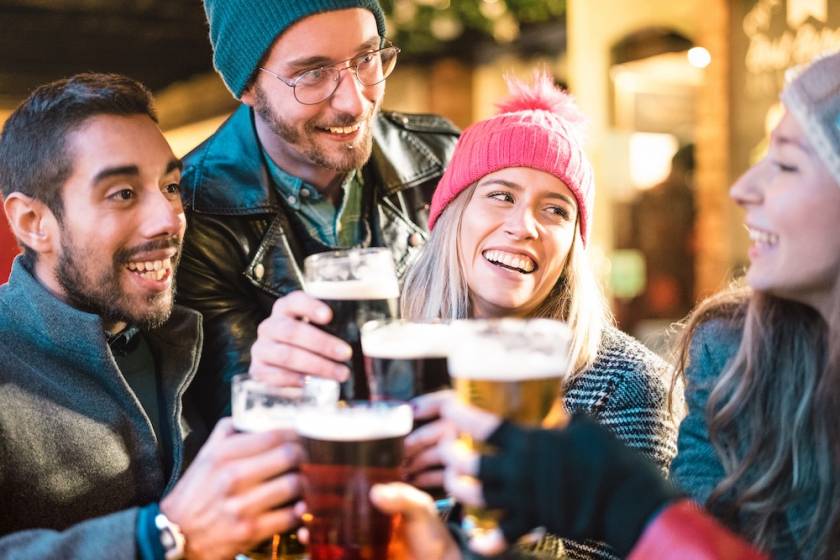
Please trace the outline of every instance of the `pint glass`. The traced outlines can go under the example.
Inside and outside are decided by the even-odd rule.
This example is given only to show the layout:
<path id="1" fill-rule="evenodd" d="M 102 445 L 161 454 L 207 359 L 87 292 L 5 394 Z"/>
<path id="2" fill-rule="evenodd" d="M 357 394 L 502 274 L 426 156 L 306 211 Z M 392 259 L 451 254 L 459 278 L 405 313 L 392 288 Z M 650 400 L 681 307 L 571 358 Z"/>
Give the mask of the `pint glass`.
<path id="1" fill-rule="evenodd" d="M 303 476 L 303 494 L 308 509 L 303 519 L 309 532 L 309 554 L 311 560 L 387 560 L 397 517 L 382 513 L 370 502 L 369 493 L 373 484 L 400 481 L 400 468 L 403 458 L 403 443 L 413 424 L 410 405 L 392 402 L 354 402 L 344 406 L 308 411 L 298 417 L 297 428 L 305 453 L 301 468 Z"/>
<path id="2" fill-rule="evenodd" d="M 314 254 L 304 260 L 304 291 L 328 304 L 333 312 L 333 319 L 326 327 L 327 331 L 349 343 L 353 350 L 353 357 L 350 364 L 352 377 L 341 386 L 341 397 L 346 400 L 368 399 L 369 393 L 365 377 L 360 338 L 360 331 L 363 324 L 371 320 L 394 318 L 398 311 L 399 288 L 392 257 L 388 248 L 371 248 L 367 249 L 353 249 Z"/>
<path id="3" fill-rule="evenodd" d="M 569 359 L 570 332 L 565 323 L 546 319 L 521 320 L 517 319 L 479 321 L 459 321 L 454 336 L 457 340 L 449 354 L 449 371 L 458 398 L 468 404 L 481 408 L 510 421 L 526 426 L 559 427 L 566 423 L 566 414 L 563 404 L 562 384 L 570 366 Z M 497 528 L 498 513 L 475 508 L 466 508 L 463 527 L 469 534 Z M 463 435 L 461 439 L 465 445 L 473 446 L 471 439 Z M 485 445 L 480 451 L 493 453 Z"/>
<path id="4" fill-rule="evenodd" d="M 446 359 L 450 342 L 450 324 L 442 322 L 416 322 L 396 319 L 369 322 L 362 326 L 361 341 L 368 384 L 372 400 L 388 400 L 407 401 L 417 396 L 451 387 L 447 368 Z"/>
<path id="5" fill-rule="evenodd" d="M 314 405 L 316 401 L 315 396 L 307 394 L 303 388 L 291 387 L 276 387 L 267 385 L 244 374 L 233 377 L 232 390 L 232 417 L 234 428 L 240 432 L 260 432 L 278 429 L 294 429 L 296 416 L 304 407 Z M 247 553 L 247 558 L 254 560 L 303 560 L 307 557 L 305 548 L 297 539 L 296 530 L 281 534 L 276 534 L 270 539 Z"/>

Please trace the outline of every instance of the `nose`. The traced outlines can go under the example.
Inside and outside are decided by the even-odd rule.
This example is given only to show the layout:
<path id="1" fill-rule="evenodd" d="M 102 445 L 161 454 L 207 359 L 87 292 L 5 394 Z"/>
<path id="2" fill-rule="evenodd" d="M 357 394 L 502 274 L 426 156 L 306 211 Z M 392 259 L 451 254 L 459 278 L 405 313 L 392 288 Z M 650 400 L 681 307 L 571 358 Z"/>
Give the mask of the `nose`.
<path id="1" fill-rule="evenodd" d="M 177 236 L 181 236 L 185 227 L 185 215 L 179 194 L 162 191 L 156 187 L 147 195 L 144 206 L 143 219 L 141 227 L 143 236 L 149 239 Z"/>
<path id="2" fill-rule="evenodd" d="M 731 187 L 729 193 L 731 198 L 739 205 L 745 207 L 751 205 L 758 204 L 762 199 L 762 187 L 768 176 L 771 171 L 769 163 L 765 159 L 759 162 L 747 170 Z"/>
<path id="3" fill-rule="evenodd" d="M 504 225 L 506 234 L 512 238 L 517 240 L 534 239 L 538 237 L 537 222 L 531 209 L 525 205 L 521 205 L 518 207 L 514 207 L 511 211 Z"/>
<path id="4" fill-rule="evenodd" d="M 365 95 L 366 86 L 362 85 L 358 80 L 355 74 L 355 70 L 350 67 L 344 67 L 339 75 L 339 83 L 337 88 L 331 98 L 331 104 L 337 111 L 357 117 L 361 115 L 365 110 L 365 106 L 368 101 Z"/>

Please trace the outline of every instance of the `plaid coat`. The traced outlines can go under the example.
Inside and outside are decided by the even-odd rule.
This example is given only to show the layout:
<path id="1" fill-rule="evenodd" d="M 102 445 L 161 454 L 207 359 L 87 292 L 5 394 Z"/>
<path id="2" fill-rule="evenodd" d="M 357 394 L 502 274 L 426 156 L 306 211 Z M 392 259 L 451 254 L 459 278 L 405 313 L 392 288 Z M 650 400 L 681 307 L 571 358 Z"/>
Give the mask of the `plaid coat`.
<path id="1" fill-rule="evenodd" d="M 610 327 L 605 330 L 594 365 L 575 378 L 566 389 L 565 404 L 570 414 L 585 413 L 611 429 L 625 444 L 640 451 L 647 456 L 667 475 L 670 463 L 676 453 L 677 425 L 668 408 L 668 394 L 670 387 L 668 364 L 638 341 L 617 329 Z M 607 545 L 592 541 L 579 542 L 564 540 L 549 535 L 530 551 L 539 558 L 566 558 L 574 560 L 612 560 L 618 558 Z"/>

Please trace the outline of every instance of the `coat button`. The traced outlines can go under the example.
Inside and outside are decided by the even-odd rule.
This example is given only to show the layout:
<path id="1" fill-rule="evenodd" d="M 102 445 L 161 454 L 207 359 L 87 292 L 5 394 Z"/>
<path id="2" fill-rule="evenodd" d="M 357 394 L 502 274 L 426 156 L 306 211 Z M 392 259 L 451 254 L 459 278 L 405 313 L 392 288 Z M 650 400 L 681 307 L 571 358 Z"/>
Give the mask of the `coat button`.
<path id="1" fill-rule="evenodd" d="M 408 238 L 408 242 L 409 246 L 413 247 L 417 247 L 423 244 L 424 242 L 422 235 L 418 233 L 412 233 Z"/>
<path id="2" fill-rule="evenodd" d="M 264 265 L 262 263 L 258 263 L 254 268 L 254 274 L 257 279 L 260 280 L 263 278 L 265 271 Z"/>

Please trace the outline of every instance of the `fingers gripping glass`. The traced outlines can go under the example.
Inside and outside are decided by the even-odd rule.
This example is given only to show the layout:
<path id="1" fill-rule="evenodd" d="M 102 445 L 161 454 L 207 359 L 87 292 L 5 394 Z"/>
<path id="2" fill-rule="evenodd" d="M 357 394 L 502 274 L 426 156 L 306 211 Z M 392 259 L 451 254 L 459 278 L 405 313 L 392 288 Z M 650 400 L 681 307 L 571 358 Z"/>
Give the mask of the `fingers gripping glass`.
<path id="1" fill-rule="evenodd" d="M 391 45 L 378 50 L 361 54 L 353 58 L 328 66 L 324 66 L 306 71 L 292 79 L 287 79 L 266 68 L 259 67 L 259 69 L 270 74 L 282 83 L 292 88 L 295 98 L 300 103 L 310 105 L 319 103 L 331 97 L 337 89 L 341 80 L 341 73 L 345 70 L 350 70 L 361 85 L 366 86 L 372 86 L 380 83 L 387 79 L 392 72 L 396 64 L 397 56 L 400 51 L 398 47 Z"/>

